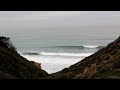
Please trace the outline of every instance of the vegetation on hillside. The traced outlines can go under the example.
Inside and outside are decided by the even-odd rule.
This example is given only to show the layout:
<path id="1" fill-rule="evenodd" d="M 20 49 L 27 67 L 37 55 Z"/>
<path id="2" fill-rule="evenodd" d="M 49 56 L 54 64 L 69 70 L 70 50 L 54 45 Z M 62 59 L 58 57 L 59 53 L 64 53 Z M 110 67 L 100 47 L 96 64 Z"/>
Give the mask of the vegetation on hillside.
<path id="1" fill-rule="evenodd" d="M 21 56 L 17 53 L 16 49 L 10 40 L 10 38 L 6 37 L 2 37 L 4 36 L 0 37 L 0 79 L 39 79 L 47 76 L 48 74 L 48 73 L 37 66 L 33 62 L 29 61 L 25 58 Z"/>
<path id="2" fill-rule="evenodd" d="M 0 36 L 0 46 L 11 49 L 11 50 L 16 51 L 16 49 L 14 45 L 13 46 L 12 42 L 9 37 Z"/>

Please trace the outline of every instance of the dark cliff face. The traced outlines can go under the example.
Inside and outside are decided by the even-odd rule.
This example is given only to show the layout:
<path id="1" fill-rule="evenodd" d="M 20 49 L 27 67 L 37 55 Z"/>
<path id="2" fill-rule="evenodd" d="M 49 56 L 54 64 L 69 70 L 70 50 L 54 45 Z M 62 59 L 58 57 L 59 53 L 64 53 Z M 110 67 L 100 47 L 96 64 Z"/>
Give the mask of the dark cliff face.
<path id="1" fill-rule="evenodd" d="M 31 62 L 26 59 L 18 54 L 15 50 L 15 52 L 12 50 L 11 49 L 0 46 L 0 79 L 40 79 L 47 76 L 48 74 L 47 72 L 39 68 Z"/>
<path id="2" fill-rule="evenodd" d="M 81 61 L 73 65 L 72 65 L 68 68 L 63 69 L 63 70 L 56 73 L 52 74 L 48 77 L 46 78 L 55 79 L 120 79 L 120 36 L 118 39 L 111 43 L 106 46 L 108 47 L 103 48 L 94 54 L 88 57 L 87 57 Z"/>

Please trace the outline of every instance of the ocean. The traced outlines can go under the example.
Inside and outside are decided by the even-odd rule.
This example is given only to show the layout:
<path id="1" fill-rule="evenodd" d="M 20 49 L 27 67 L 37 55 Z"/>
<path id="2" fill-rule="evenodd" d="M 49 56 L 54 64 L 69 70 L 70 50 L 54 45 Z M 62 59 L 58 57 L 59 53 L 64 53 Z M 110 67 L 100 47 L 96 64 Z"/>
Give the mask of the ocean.
<path id="1" fill-rule="evenodd" d="M 95 28 L 89 28 L 85 29 L 77 28 L 42 28 L 39 30 L 31 30 L 28 32 L 29 31 L 9 32 L 2 32 L 0 33 L 4 36 L 10 37 L 13 43 L 16 47 L 18 52 L 24 57 L 31 61 L 35 61 L 36 62 L 41 63 L 41 67 L 49 73 L 54 73 L 70 66 L 80 61 L 86 57 L 91 55 L 107 45 L 108 44 L 116 39 L 120 34 L 120 30 L 118 29 L 114 29 L 114 31 L 106 29 L 99 30 Z M 56 30 L 58 31 L 55 31 Z M 63 30 L 65 31 L 62 31 Z"/>
<path id="2" fill-rule="evenodd" d="M 71 65 L 76 63 L 86 57 L 92 54 L 101 48 L 103 47 L 101 46 L 51 46 L 50 47 L 46 47 L 32 48 L 27 49 L 29 50 L 22 49 L 24 50 L 20 49 L 19 52 L 20 54 L 26 58 L 31 61 L 35 61 L 36 62 L 41 63 L 42 67 L 42 69 L 46 70 L 49 73 L 53 73 L 61 70 L 70 66 Z"/>

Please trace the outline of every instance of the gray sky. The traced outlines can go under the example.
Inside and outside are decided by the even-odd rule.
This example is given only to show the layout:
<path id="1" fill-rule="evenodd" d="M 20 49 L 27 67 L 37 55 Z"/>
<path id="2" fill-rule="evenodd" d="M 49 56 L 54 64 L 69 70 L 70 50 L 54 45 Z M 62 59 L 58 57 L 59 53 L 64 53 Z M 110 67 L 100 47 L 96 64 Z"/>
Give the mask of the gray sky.
<path id="1" fill-rule="evenodd" d="M 108 27 L 113 27 L 115 26 L 120 27 L 120 12 L 118 11 L 0 11 L 0 30 L 5 29 L 3 30 L 8 30 L 12 29 L 19 30 L 19 28 L 28 28 L 25 30 L 29 30 L 29 28 L 33 28 L 48 27 L 68 27 L 66 26 L 73 27 L 87 27 L 91 26 L 94 27 L 98 26 L 105 27 L 110 26 Z"/>

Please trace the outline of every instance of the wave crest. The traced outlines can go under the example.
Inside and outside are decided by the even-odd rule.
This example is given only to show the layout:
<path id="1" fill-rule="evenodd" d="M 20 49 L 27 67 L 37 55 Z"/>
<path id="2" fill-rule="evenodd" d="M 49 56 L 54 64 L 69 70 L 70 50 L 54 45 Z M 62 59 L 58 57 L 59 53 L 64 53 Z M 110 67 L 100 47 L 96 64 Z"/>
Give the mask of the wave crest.
<path id="1" fill-rule="evenodd" d="M 89 49 L 102 48 L 105 46 L 99 46 L 91 45 L 87 45 L 85 46 L 56 46 L 54 47 L 63 48 L 74 48 L 85 49 L 85 48 Z"/>
<path id="2" fill-rule="evenodd" d="M 53 56 L 82 56 L 80 57 L 84 56 L 88 56 L 94 54 L 92 53 L 55 53 L 45 52 L 41 52 L 40 55 Z"/>
<path id="3" fill-rule="evenodd" d="M 99 46 L 82 46 L 85 48 L 97 48 L 101 46 Z"/>

